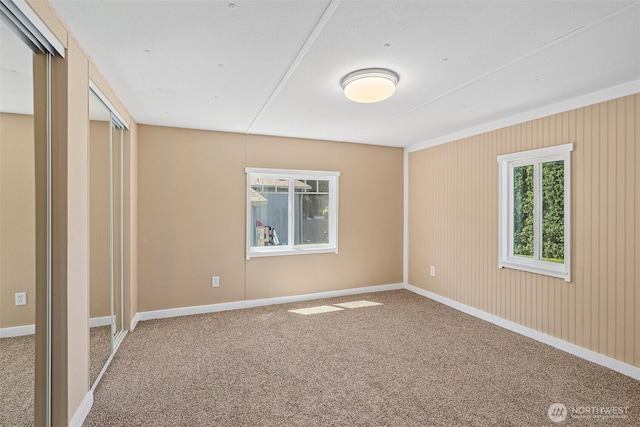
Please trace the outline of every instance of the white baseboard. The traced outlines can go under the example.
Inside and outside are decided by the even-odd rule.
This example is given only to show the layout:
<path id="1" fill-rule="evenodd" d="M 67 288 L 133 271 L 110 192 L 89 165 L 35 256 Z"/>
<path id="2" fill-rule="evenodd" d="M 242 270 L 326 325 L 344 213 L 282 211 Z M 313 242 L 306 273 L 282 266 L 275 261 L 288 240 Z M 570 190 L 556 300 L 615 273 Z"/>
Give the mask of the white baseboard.
<path id="1" fill-rule="evenodd" d="M 0 338 L 16 337 L 20 336 L 31 335 L 35 334 L 35 325 L 26 325 L 14 327 L 0 328 Z M 110 325 L 112 321 L 112 316 L 103 316 L 105 317 L 90 318 L 90 327 L 93 328 L 93 327 L 106 326 Z"/>
<path id="2" fill-rule="evenodd" d="M 131 320 L 130 322 L 130 326 L 129 331 L 133 331 L 136 327 L 140 319 L 139 313 L 135 313 L 135 314 Z"/>
<path id="3" fill-rule="evenodd" d="M 141 312 L 136 313 L 134 319 L 136 322 L 141 321 L 174 317 L 217 312 L 273 305 L 320 299 L 337 297 L 384 291 L 403 289 L 405 284 L 390 284 L 388 285 L 383 285 L 324 292 L 291 296 L 260 299 L 196 306 Z M 129 330 L 133 330 L 134 326 Z"/>
<path id="4" fill-rule="evenodd" d="M 405 289 L 441 303 L 460 311 L 502 327 L 535 340 L 549 345 L 581 358 L 608 368 L 640 381 L 640 368 L 620 361 L 549 335 L 483 311 L 411 285 L 406 284 Z"/>
<path id="5" fill-rule="evenodd" d="M 540 342 L 547 344 L 571 354 L 621 373 L 635 379 L 640 380 L 640 368 L 634 366 L 535 330 L 497 316 L 408 284 L 392 284 L 300 295 L 251 300 L 196 306 L 141 312 L 136 313 L 131 322 L 130 331 L 134 330 L 139 321 L 209 313 L 289 303 L 344 296 L 401 289 L 405 289 L 444 304 L 458 310 Z"/>
<path id="6" fill-rule="evenodd" d="M 89 390 L 72 418 L 69 423 L 69 427 L 81 427 L 87 416 L 93 404 L 93 390 Z"/>
<path id="7" fill-rule="evenodd" d="M 35 325 L 23 325 L 25 326 L 10 327 L 4 328 L 0 328 L 0 338 L 5 338 L 22 336 L 35 334 Z"/>
<path id="8" fill-rule="evenodd" d="M 90 326 L 91 328 L 95 327 L 108 326 L 115 322 L 115 316 L 102 316 L 104 317 L 99 317 L 91 318 L 90 321 Z"/>

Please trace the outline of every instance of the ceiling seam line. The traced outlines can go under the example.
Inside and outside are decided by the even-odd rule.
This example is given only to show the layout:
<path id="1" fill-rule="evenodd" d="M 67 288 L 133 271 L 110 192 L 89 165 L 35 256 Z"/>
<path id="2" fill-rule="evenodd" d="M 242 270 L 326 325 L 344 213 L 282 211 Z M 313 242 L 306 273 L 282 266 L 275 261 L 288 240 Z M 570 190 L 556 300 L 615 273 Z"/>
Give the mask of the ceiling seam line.
<path id="1" fill-rule="evenodd" d="M 638 6 L 638 2 L 633 2 L 594 21 L 555 39 L 509 62 L 499 67 L 485 73 L 479 76 L 445 92 L 406 111 L 388 119 L 383 123 L 387 123 L 405 116 L 458 91 L 522 61 L 581 33 L 613 18 L 623 13 L 627 10 Z"/>
<path id="2" fill-rule="evenodd" d="M 342 0 L 330 0 L 328 4 L 294 59 L 270 95 L 251 122 L 244 134 L 249 134 L 255 124 L 274 100 L 284 87 L 306 55 L 315 41 L 338 7 Z"/>
<path id="3" fill-rule="evenodd" d="M 412 152 L 481 134 L 526 122 L 555 114 L 564 112 L 631 95 L 637 94 L 640 88 L 640 78 L 629 82 L 555 103 L 519 113 L 514 114 L 510 116 L 479 125 L 470 127 L 454 132 L 409 144 L 405 148 Z M 592 99 L 597 94 L 598 99 Z"/>

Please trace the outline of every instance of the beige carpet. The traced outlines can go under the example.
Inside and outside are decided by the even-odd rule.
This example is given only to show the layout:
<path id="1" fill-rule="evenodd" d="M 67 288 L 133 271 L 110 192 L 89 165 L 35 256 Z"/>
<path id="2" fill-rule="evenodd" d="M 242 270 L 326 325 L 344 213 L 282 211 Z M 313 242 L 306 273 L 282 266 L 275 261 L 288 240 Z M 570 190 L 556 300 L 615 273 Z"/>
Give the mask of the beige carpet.
<path id="1" fill-rule="evenodd" d="M 111 326 L 102 326 L 100 327 L 94 327 L 90 328 L 90 383 L 92 386 L 103 367 L 107 361 L 111 353 Z"/>
<path id="2" fill-rule="evenodd" d="M 93 406 L 84 425 L 93 426 L 456 426 L 512 425 L 523 426 L 554 425 L 546 414 L 551 403 L 562 403 L 568 408 L 614 407 L 626 408 L 626 418 L 605 419 L 568 417 L 561 425 L 640 425 L 640 382 L 467 315 L 407 291 L 395 291 L 203 315 L 143 322 L 125 339 L 96 391 Z M 288 310 L 347 302 L 360 299 L 383 304 L 308 315 L 293 313 Z"/>
<path id="3" fill-rule="evenodd" d="M 35 361 L 34 357 L 35 345 L 35 335 L 5 338 L 0 339 L 0 427 L 15 426 L 32 426 L 34 422 L 34 383 Z M 111 343 L 110 336 L 110 326 L 90 328 L 91 351 L 90 358 L 90 377 L 93 384 L 109 356 Z"/>
<path id="4" fill-rule="evenodd" d="M 34 382 L 35 360 L 35 335 L 27 335 L 18 337 L 0 338 L 0 426 L 32 426 L 34 422 Z"/>

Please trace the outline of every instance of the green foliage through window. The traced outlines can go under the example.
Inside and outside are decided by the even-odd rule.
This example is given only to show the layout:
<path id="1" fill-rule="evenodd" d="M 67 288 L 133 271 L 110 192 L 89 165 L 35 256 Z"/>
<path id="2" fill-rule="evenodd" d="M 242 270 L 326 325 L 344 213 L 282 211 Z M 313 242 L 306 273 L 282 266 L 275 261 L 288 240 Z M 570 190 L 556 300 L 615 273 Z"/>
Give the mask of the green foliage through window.
<path id="1" fill-rule="evenodd" d="M 542 241 L 542 260 L 551 262 L 564 263 L 564 161 L 558 161 L 541 163 L 542 183 Z M 536 232 L 534 222 L 534 206 L 535 202 L 534 181 L 534 165 L 526 165 L 513 168 L 514 200 L 514 226 L 513 249 L 514 255 L 526 257 L 534 257 L 534 233 Z"/>
<path id="2" fill-rule="evenodd" d="M 571 282 L 571 196 L 571 153 L 573 149 L 573 143 L 564 144 L 498 155 L 499 171 L 499 268 L 509 268 L 563 279 L 567 282 Z"/>
<path id="3" fill-rule="evenodd" d="M 534 183 L 533 164 L 514 168 L 514 254 L 527 257 L 533 257 L 534 249 Z"/>
<path id="4" fill-rule="evenodd" d="M 542 259 L 546 261 L 562 263 L 564 259 L 564 161 L 542 163 Z"/>

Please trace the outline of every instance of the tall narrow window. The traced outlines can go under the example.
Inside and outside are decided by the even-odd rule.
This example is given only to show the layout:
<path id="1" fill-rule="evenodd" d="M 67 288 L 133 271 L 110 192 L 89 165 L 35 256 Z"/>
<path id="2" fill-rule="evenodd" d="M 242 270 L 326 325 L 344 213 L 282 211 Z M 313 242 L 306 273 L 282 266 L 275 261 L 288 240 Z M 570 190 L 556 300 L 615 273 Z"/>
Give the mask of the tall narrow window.
<path id="1" fill-rule="evenodd" d="M 570 282 L 570 153 L 573 148 L 573 143 L 557 146 L 498 156 L 500 172 L 499 268 L 507 267 L 562 278 Z"/>
<path id="2" fill-rule="evenodd" d="M 247 257 L 327 252 L 337 252 L 337 212 L 338 172 L 258 169 L 247 168 Z"/>

